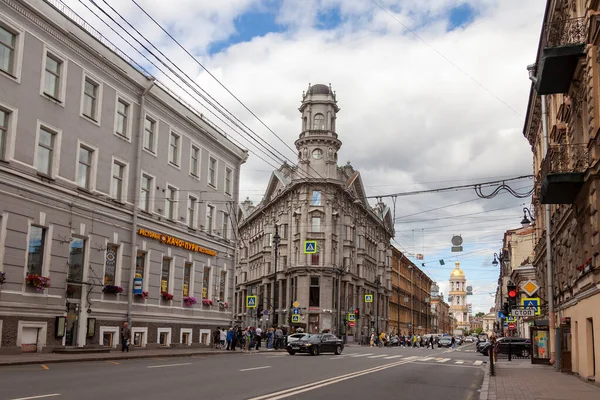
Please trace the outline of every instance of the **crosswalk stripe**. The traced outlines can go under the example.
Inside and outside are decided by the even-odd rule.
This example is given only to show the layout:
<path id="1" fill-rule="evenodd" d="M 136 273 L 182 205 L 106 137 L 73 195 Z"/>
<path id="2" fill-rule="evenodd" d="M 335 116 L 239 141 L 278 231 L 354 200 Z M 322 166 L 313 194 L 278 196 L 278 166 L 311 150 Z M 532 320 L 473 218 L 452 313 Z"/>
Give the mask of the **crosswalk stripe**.
<path id="1" fill-rule="evenodd" d="M 387 356 L 387 354 L 382 354 L 384 355 L 376 355 L 368 357 L 370 359 L 378 358 Z"/>
<path id="2" fill-rule="evenodd" d="M 350 356 L 354 358 L 359 357 L 363 357 L 373 355 L 373 353 L 367 353 L 365 354 L 357 354 L 352 356 Z"/>
<path id="3" fill-rule="evenodd" d="M 359 354 L 361 353 L 350 353 L 346 354 L 342 354 L 342 356 L 347 356 L 345 357 L 354 356 Z"/>
<path id="4" fill-rule="evenodd" d="M 454 363 L 456 364 L 464 364 L 464 361 L 463 360 L 459 360 Z"/>
<path id="5" fill-rule="evenodd" d="M 418 356 L 411 356 L 404 359 L 407 360 L 412 360 L 420 357 Z"/>
<path id="6" fill-rule="evenodd" d="M 444 358 L 438 361 L 436 362 L 440 363 L 444 363 L 450 360 L 450 358 Z"/>
<path id="7" fill-rule="evenodd" d="M 433 357 L 425 357 L 423 358 L 422 358 L 418 361 L 427 361 L 432 360 L 435 358 Z"/>
<path id="8" fill-rule="evenodd" d="M 383 358 L 387 360 L 392 359 L 403 357 L 403 355 L 397 355 L 393 356 L 390 356 Z"/>
<path id="9" fill-rule="evenodd" d="M 482 365 L 483 361 L 479 360 L 480 361 L 476 361 L 472 364 L 478 366 Z"/>

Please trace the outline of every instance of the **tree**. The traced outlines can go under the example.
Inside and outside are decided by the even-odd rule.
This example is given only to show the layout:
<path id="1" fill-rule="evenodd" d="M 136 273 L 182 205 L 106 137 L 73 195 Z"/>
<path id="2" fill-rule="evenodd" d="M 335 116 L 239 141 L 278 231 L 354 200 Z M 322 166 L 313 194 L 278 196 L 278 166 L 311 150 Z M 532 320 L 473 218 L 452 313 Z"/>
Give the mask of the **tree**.
<path id="1" fill-rule="evenodd" d="M 483 332 L 483 328 L 477 328 L 473 331 L 477 334 L 481 334 Z"/>
<path id="2" fill-rule="evenodd" d="M 474 316 L 479 318 L 484 316 L 486 314 L 483 312 L 479 312 L 475 314 L 476 315 Z"/>

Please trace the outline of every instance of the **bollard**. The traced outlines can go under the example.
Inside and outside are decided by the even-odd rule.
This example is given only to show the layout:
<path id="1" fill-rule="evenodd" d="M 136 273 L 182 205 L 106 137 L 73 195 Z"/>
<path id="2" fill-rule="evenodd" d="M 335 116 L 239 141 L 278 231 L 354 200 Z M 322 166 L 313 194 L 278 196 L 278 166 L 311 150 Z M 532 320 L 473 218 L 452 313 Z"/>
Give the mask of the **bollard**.
<path id="1" fill-rule="evenodd" d="M 512 361 L 512 354 L 511 343 L 512 339 L 510 337 L 508 340 L 508 361 Z"/>
<path id="2" fill-rule="evenodd" d="M 490 347 L 489 351 L 490 365 L 490 375 L 493 376 L 495 375 L 494 363 L 494 359 L 493 350 L 491 346 Z"/>

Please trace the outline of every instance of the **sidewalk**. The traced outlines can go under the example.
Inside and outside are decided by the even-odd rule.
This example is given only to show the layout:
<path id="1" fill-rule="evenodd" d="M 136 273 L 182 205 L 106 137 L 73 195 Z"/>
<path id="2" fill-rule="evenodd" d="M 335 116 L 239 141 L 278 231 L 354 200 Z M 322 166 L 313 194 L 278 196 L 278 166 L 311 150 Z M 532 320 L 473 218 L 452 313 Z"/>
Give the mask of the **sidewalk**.
<path id="1" fill-rule="evenodd" d="M 586 383 L 575 376 L 554 371 L 554 367 L 539 365 L 532 365 L 529 360 L 516 360 L 511 362 L 505 361 L 500 361 L 495 364 L 495 376 L 489 376 L 489 365 L 486 365 L 486 372 L 481 393 L 480 400 L 512 400 L 517 399 L 540 400 L 600 400 L 600 387 Z"/>
<path id="2" fill-rule="evenodd" d="M 11 355 L 0 355 L 0 367 L 4 366 L 15 365 L 40 364 L 91 361 L 114 360 L 148 358 L 158 358 L 181 357 L 221 355 L 247 353 L 242 350 L 230 351 L 208 348 L 190 348 L 186 349 L 176 348 L 171 349 L 134 349 L 129 352 L 123 353 L 119 350 L 113 350 L 107 353 L 69 354 L 45 353 L 26 353 Z M 266 348 L 257 351 L 260 352 L 267 352 Z M 272 350 L 272 352 L 285 351 L 283 350 Z M 254 349 L 252 352 L 258 352 Z"/>

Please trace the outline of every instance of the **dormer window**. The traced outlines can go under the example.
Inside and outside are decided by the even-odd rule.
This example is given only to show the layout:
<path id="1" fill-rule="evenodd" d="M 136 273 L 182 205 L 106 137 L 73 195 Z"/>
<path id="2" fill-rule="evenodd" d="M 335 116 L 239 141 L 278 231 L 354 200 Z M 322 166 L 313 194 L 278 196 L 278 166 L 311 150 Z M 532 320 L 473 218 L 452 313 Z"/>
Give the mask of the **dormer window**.
<path id="1" fill-rule="evenodd" d="M 325 130 L 325 119 L 323 114 L 321 114 L 319 113 L 315 115 L 313 121 L 313 129 L 316 130 Z"/>

